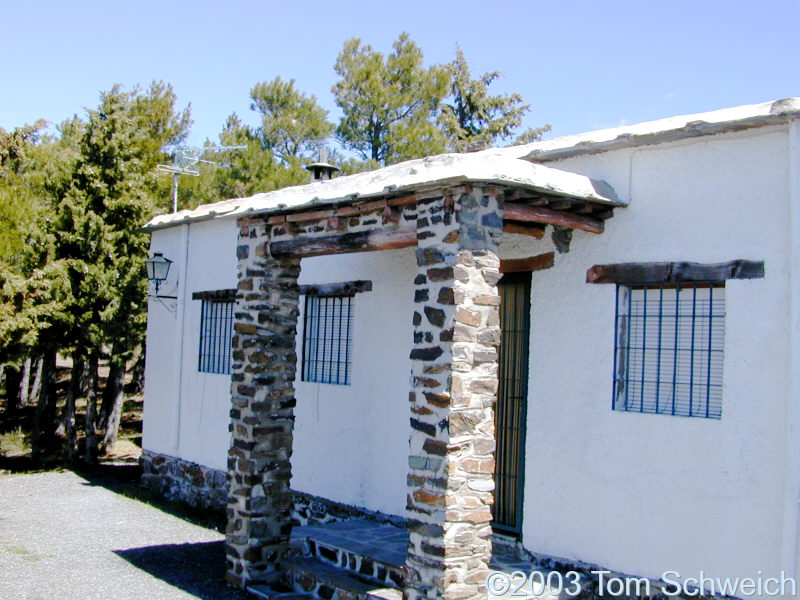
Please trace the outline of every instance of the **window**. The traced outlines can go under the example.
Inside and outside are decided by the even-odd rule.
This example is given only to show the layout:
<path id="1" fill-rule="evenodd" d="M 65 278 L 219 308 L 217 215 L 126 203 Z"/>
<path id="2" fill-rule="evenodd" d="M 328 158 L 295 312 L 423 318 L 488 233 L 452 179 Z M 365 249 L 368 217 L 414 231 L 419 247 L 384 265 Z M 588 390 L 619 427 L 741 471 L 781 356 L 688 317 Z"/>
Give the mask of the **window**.
<path id="1" fill-rule="evenodd" d="M 329 296 L 307 295 L 305 305 L 302 368 L 302 381 L 343 385 L 349 385 L 351 372 L 352 322 L 353 312 L 352 295 L 341 295 Z"/>
<path id="2" fill-rule="evenodd" d="M 614 409 L 635 412 L 710 418 L 721 418 L 725 306 L 725 283 L 689 283 L 685 284 L 661 284 L 617 285 L 615 355 Z"/>
<path id="3" fill-rule="evenodd" d="M 594 284 L 617 284 L 616 304 L 613 408 L 622 411 L 710 418 L 721 418 L 725 307 L 725 282 L 730 279 L 759 279 L 764 277 L 764 262 L 740 259 L 724 263 L 706 264 L 683 262 L 626 263 L 595 265 L 587 271 L 586 282 Z"/>
<path id="4" fill-rule="evenodd" d="M 202 298 L 200 333 L 199 362 L 199 372 L 221 374 L 231 374 L 231 357 L 232 349 L 231 338 L 233 327 L 233 319 L 235 302 L 229 298 Z"/>

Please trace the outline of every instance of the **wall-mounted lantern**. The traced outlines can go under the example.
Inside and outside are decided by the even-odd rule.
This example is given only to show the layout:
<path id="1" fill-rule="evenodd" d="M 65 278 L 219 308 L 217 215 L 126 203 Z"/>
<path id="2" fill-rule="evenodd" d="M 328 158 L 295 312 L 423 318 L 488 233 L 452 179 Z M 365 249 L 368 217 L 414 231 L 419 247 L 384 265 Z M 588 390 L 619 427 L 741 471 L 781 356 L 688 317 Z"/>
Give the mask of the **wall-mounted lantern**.
<path id="1" fill-rule="evenodd" d="M 145 260 L 147 275 L 147 279 L 155 284 L 155 294 L 158 298 L 158 291 L 160 286 L 167 278 L 172 261 L 162 256 L 162 253 L 157 252 L 151 257 Z"/>

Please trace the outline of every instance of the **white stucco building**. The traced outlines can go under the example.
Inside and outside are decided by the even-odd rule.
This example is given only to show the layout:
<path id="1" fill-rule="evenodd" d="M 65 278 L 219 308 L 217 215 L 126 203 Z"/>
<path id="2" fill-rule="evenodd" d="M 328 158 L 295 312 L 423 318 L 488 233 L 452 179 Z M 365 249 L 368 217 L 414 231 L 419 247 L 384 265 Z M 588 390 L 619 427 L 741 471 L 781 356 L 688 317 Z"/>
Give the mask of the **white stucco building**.
<path id="1" fill-rule="evenodd" d="M 800 577 L 800 147 L 800 99 L 788 99 L 463 155 L 447 155 L 158 217 L 151 222 L 151 251 L 172 260 L 170 274 L 149 306 L 143 445 L 146 483 L 194 503 L 225 505 L 225 472 L 242 456 L 230 453 L 239 426 L 237 394 L 248 394 L 230 373 L 251 377 L 258 362 L 231 351 L 231 338 L 244 339 L 246 322 L 237 316 L 247 295 L 253 250 L 242 245 L 257 218 L 269 229 L 276 259 L 296 252 L 300 261 L 293 440 L 288 441 L 298 518 L 304 521 L 358 513 L 398 523 L 407 518 L 444 524 L 444 572 L 451 568 L 450 509 L 420 510 L 413 476 L 426 478 L 419 488 L 431 491 L 436 474 L 419 471 L 420 432 L 437 439 L 444 428 L 420 408 L 424 374 L 436 372 L 409 350 L 442 341 L 449 372 L 460 373 L 460 352 L 491 354 L 481 373 L 500 379 L 496 460 L 502 473 L 495 499 L 495 532 L 524 555 L 562 565 L 581 564 L 659 580 L 667 570 L 689 577 Z M 426 241 L 374 242 L 334 254 L 299 249 L 304 241 L 329 245 L 369 231 L 426 231 L 418 204 L 431 189 L 443 190 L 443 214 L 451 212 L 462 242 L 470 226 L 464 197 L 494 198 L 505 220 L 501 239 L 487 250 L 500 259 L 500 326 L 505 329 L 499 360 L 484 346 L 461 349 L 459 310 L 478 307 L 480 295 L 465 288 L 468 300 L 437 303 L 418 287 L 437 279 L 419 260 Z M 458 466 L 453 420 L 459 393 L 451 377 L 440 388 L 450 425 L 443 457 Z M 410 587 L 432 598 L 469 579 L 430 584 L 423 572 Z M 438 476 L 448 478 L 447 507 L 458 504 L 454 472 L 445 465 Z M 452 333 L 434 340 L 424 328 L 426 319 Z M 245 566 L 233 583 L 259 580 Z M 494 396 L 497 387 L 471 388 L 472 393 Z M 476 326 L 495 325 L 492 313 Z"/>

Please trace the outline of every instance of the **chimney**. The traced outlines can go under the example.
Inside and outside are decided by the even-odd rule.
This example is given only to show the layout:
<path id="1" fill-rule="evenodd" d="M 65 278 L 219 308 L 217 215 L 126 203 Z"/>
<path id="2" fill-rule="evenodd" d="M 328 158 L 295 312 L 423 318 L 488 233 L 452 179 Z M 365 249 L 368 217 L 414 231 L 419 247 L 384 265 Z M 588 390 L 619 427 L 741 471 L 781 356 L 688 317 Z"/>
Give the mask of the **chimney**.
<path id="1" fill-rule="evenodd" d="M 332 179 L 334 171 L 340 171 L 337 167 L 328 163 L 327 149 L 324 148 L 320 151 L 319 162 L 307 165 L 305 168 L 311 172 L 311 182 L 323 181 Z"/>

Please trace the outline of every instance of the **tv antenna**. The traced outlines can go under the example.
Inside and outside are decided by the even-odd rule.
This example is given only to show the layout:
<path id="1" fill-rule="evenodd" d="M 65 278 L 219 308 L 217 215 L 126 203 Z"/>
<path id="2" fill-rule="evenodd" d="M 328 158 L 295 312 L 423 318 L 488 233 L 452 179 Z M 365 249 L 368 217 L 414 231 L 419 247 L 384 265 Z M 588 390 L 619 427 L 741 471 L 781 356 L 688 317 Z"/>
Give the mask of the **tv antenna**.
<path id="1" fill-rule="evenodd" d="M 158 169 L 172 174 L 173 181 L 172 194 L 172 213 L 177 212 L 178 198 L 179 176 L 184 175 L 199 176 L 200 174 L 196 167 L 197 163 L 218 164 L 213 161 L 205 160 L 200 157 L 207 151 L 219 152 L 227 150 L 242 149 L 247 147 L 242 145 L 234 146 L 213 146 L 195 147 L 183 145 L 174 145 L 172 149 L 174 160 L 172 165 L 160 164 L 156 165 Z"/>

